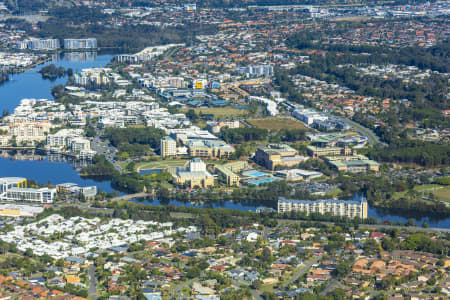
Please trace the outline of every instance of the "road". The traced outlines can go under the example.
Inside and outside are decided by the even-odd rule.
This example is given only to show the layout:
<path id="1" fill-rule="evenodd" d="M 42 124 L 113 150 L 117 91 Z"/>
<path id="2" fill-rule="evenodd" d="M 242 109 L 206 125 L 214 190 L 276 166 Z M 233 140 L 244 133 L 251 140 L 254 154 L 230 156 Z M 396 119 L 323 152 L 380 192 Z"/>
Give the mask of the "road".
<path id="1" fill-rule="evenodd" d="M 322 295 L 326 295 L 330 292 L 336 288 L 342 287 L 341 283 L 336 279 L 333 279 L 320 294 Z"/>
<path id="2" fill-rule="evenodd" d="M 365 127 L 347 118 L 342 118 L 341 116 L 341 118 L 355 128 L 360 134 L 368 137 L 368 140 L 369 144 L 373 145 L 378 144 L 383 144 L 384 146 L 388 146 L 385 143 L 381 142 L 379 138 L 372 130 Z"/>
<path id="3" fill-rule="evenodd" d="M 205 275 L 203 272 L 199 277 L 195 278 L 192 279 L 187 281 L 180 284 L 175 287 L 173 292 L 172 299 L 183 299 L 183 297 L 181 293 L 181 291 L 184 287 L 192 285 L 194 282 L 198 282 L 200 280 L 200 277 L 202 277 L 206 276 Z"/>
<path id="4" fill-rule="evenodd" d="M 88 270 L 89 282 L 88 295 L 93 299 L 97 299 L 97 283 L 95 273 L 96 268 L 95 265 L 91 265 Z"/>
<path id="5" fill-rule="evenodd" d="M 309 270 L 312 266 L 313 265 L 318 262 L 321 258 L 322 257 L 318 256 L 313 259 L 309 261 L 299 270 L 292 276 L 290 280 L 283 285 L 284 288 L 296 281 L 300 276 Z"/>
<path id="6" fill-rule="evenodd" d="M 99 154 L 104 155 L 109 162 L 114 166 L 114 168 L 122 174 L 123 172 L 122 168 L 120 166 L 114 159 L 115 155 L 117 151 L 115 148 L 109 145 L 105 142 L 101 140 L 100 136 L 98 133 L 93 139 L 91 143 L 91 148 Z"/>

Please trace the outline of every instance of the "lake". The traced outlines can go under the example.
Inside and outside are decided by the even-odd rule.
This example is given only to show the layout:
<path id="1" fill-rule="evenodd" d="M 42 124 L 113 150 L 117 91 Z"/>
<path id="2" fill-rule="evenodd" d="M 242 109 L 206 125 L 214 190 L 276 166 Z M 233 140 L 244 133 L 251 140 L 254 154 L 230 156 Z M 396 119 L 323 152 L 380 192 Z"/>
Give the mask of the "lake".
<path id="1" fill-rule="evenodd" d="M 113 55 L 98 55 L 94 52 L 73 52 L 54 56 L 52 61 L 40 65 L 23 73 L 11 75 L 9 81 L 0 86 L 0 111 L 9 110 L 11 113 L 23 98 L 52 99 L 51 90 L 52 86 L 66 83 L 67 77 L 58 78 L 54 81 L 44 80 L 38 72 L 42 67 L 54 63 L 57 67 L 72 68 L 75 72 L 85 68 L 102 67 L 108 64 L 112 59 Z M 51 182 L 53 184 L 58 184 L 66 182 L 72 182 L 84 186 L 95 185 L 100 189 L 107 192 L 114 192 L 109 181 L 97 181 L 81 178 L 77 169 L 66 161 L 51 161 L 47 157 L 43 157 L 38 160 L 31 160 L 24 158 L 16 158 L 0 157 L 0 177 L 13 176 L 24 177 L 43 183 Z M 368 215 L 383 221 L 385 220 L 406 222 L 411 217 L 420 225 L 425 220 L 431 227 L 450 228 L 450 218 L 440 220 L 425 218 L 418 216 L 407 216 L 403 213 L 397 214 L 391 211 L 387 212 L 379 209 L 369 208 Z M 225 201 L 208 204 L 192 204 L 173 200 L 168 203 L 162 203 L 157 199 L 153 199 L 142 202 L 151 205 L 182 205 L 190 207 L 201 207 L 224 208 L 256 211 L 257 205 L 237 203 Z M 158 170 L 147 170 L 140 173 L 145 174 L 160 171 Z"/>

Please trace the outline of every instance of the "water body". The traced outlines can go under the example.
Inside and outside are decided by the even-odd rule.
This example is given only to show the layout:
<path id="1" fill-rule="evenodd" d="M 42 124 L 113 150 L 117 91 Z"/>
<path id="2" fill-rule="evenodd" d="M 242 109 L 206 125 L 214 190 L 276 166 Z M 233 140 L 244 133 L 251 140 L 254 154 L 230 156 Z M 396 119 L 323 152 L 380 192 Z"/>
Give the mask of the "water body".
<path id="1" fill-rule="evenodd" d="M 67 76 L 59 78 L 54 81 L 44 80 L 38 71 L 43 67 L 54 63 L 57 67 L 71 68 L 75 71 L 79 71 L 84 68 L 102 67 L 108 64 L 112 60 L 113 55 L 99 55 L 95 52 L 74 52 L 54 55 L 51 61 L 45 63 L 37 66 L 23 73 L 10 75 L 10 80 L 0 86 L 0 111 L 8 110 L 10 113 L 19 105 L 21 100 L 25 98 L 46 99 L 54 100 L 51 94 L 51 88 L 59 84 L 65 84 L 67 80 Z M 108 192 L 115 192 L 108 181 L 98 182 L 93 180 L 80 178 L 79 171 L 67 162 L 59 161 L 49 161 L 47 157 L 39 160 L 31 160 L 25 157 L 20 158 L 0 157 L 0 177 L 16 176 L 31 179 L 41 183 L 46 183 L 50 181 L 53 184 L 58 184 L 66 182 L 71 182 L 76 183 L 82 186 L 96 185 L 102 190 Z"/>
<path id="2" fill-rule="evenodd" d="M 83 53 L 78 52 L 58 55 L 53 56 L 53 60 L 37 66 L 23 73 L 10 75 L 10 80 L 0 86 L 0 111 L 8 110 L 10 113 L 19 105 L 21 100 L 25 98 L 46 99 L 54 100 L 51 94 L 51 88 L 59 84 L 65 84 L 67 80 L 66 76 L 59 78 L 54 81 L 47 80 L 43 80 L 39 71 L 43 67 L 54 63 L 58 67 L 71 68 L 75 71 L 79 71 L 84 68 L 103 67 L 111 61 L 113 55 L 96 55 L 94 51 L 90 56 Z"/>
<path id="3" fill-rule="evenodd" d="M 42 67 L 54 63 L 57 67 L 72 68 L 75 72 L 84 68 L 103 67 L 111 61 L 113 55 L 98 55 L 94 52 L 81 53 L 76 52 L 55 55 L 52 61 L 38 66 L 23 73 L 11 75 L 10 80 L 0 86 L 0 111 L 7 110 L 12 112 L 22 99 L 26 98 L 47 99 L 53 99 L 51 92 L 52 87 L 59 84 L 65 84 L 67 77 L 58 78 L 54 81 L 43 80 L 39 71 Z M 61 161 L 49 161 L 48 157 L 35 160 L 29 160 L 25 158 L 10 158 L 0 157 L 0 177 L 15 176 L 28 178 L 41 183 L 51 182 L 53 184 L 72 182 L 84 186 L 95 185 L 102 190 L 108 192 L 114 192 L 109 181 L 97 181 L 81 178 L 77 169 L 69 163 Z M 412 217 L 419 226 L 425 220 L 431 227 L 450 228 L 450 218 L 442 219 L 432 219 L 415 215 L 408 216 L 403 213 L 399 214 L 392 211 L 385 211 L 369 207 L 368 215 L 382 221 L 387 220 L 391 222 L 405 222 Z M 223 208 L 256 211 L 257 205 L 246 204 L 223 201 L 214 203 L 196 204 L 182 202 L 174 200 L 167 202 L 162 202 L 157 199 L 148 199 L 136 202 L 151 205 L 171 205 L 193 207 L 200 207 Z M 160 171 L 154 170 L 142 171 L 142 175 Z M 237 107 L 243 109 L 246 107 Z"/>
<path id="4" fill-rule="evenodd" d="M 45 184 L 49 182 L 54 185 L 69 182 L 78 184 L 81 186 L 90 186 L 94 185 L 103 191 L 110 193 L 115 191 L 111 186 L 109 181 L 100 182 L 89 179 L 85 179 L 79 176 L 79 172 L 75 170 L 73 166 L 67 162 L 59 161 L 60 162 L 51 161 L 47 158 L 43 158 L 42 160 L 15 160 L 11 158 L 6 158 L 2 157 L 0 160 L 0 177 L 24 177 L 31 180 L 35 180 L 36 182 Z"/>

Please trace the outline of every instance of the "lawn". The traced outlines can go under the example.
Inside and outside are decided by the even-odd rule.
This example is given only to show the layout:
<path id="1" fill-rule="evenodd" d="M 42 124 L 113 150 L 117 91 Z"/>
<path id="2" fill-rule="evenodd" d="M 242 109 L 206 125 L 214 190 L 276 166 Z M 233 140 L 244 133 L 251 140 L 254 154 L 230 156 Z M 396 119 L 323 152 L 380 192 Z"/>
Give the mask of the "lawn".
<path id="1" fill-rule="evenodd" d="M 427 196 L 430 192 L 433 193 L 437 200 L 441 200 L 443 201 L 450 202 L 450 186 L 445 186 L 434 184 L 426 184 L 424 185 L 418 185 L 414 187 L 414 190 L 423 194 Z M 406 192 L 399 192 L 395 193 L 394 198 L 398 199 L 406 194 Z"/>
<path id="2" fill-rule="evenodd" d="M 177 159 L 169 159 L 165 160 L 161 160 L 148 162 L 140 162 L 136 163 L 136 169 L 139 173 L 140 170 L 159 169 L 165 169 L 169 167 L 179 167 L 184 166 L 187 162 L 187 160 Z"/>
<path id="3" fill-rule="evenodd" d="M 295 120 L 295 119 L 279 117 L 271 117 L 269 118 L 259 119 L 255 119 L 247 120 L 247 123 L 256 127 L 265 129 L 273 131 L 278 131 L 282 129 L 290 129 L 288 130 L 297 129 L 307 129 L 305 125 L 299 121 Z"/>
<path id="4" fill-rule="evenodd" d="M 193 108 L 197 115 L 198 114 L 210 114 L 214 115 L 215 118 L 219 118 L 220 119 L 229 117 L 230 118 L 244 116 L 248 115 L 248 111 L 244 109 L 240 109 L 229 107 L 211 107 L 213 108 L 205 107 L 202 107 L 198 108 Z M 181 111 L 185 113 L 190 109 L 186 108 Z"/>

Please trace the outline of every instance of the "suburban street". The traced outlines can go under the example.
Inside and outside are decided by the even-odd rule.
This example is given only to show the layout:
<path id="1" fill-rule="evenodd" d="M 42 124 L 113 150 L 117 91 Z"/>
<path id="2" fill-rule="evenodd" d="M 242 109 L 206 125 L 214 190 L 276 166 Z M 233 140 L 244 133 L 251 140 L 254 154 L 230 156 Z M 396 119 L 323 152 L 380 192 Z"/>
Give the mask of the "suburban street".
<path id="1" fill-rule="evenodd" d="M 318 256 L 313 259 L 309 261 L 299 270 L 292 276 L 290 280 L 283 285 L 283 287 L 286 287 L 296 281 L 299 277 L 310 269 L 312 265 L 313 265 L 318 262 L 321 258 L 322 257 Z"/>
<path id="2" fill-rule="evenodd" d="M 95 151 L 100 155 L 104 155 L 109 162 L 113 165 L 115 169 L 121 173 L 123 173 L 123 171 L 119 164 L 114 160 L 114 157 L 117 150 L 113 147 L 109 145 L 105 142 L 101 140 L 100 136 L 98 133 L 93 139 L 91 143 L 91 148 Z"/>
<path id="3" fill-rule="evenodd" d="M 95 273 L 96 268 L 95 265 L 91 265 L 88 270 L 89 279 L 89 283 L 88 294 L 91 298 L 96 299 L 97 297 L 97 285 Z"/>

